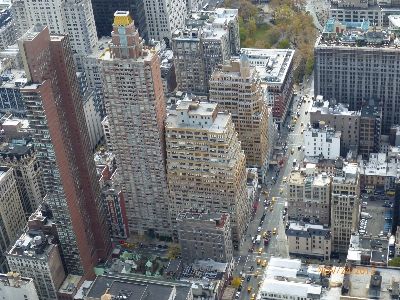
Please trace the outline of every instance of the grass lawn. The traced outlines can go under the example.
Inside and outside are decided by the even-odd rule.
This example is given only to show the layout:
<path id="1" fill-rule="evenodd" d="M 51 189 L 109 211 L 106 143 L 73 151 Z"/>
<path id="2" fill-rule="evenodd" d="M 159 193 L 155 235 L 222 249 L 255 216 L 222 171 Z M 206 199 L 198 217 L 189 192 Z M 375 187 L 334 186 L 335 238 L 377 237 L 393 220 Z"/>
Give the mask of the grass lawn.
<path id="1" fill-rule="evenodd" d="M 258 26 L 255 32 L 254 33 L 253 37 L 252 37 L 254 41 L 261 40 L 266 41 L 267 39 L 267 31 L 272 27 L 268 24 L 262 24 Z"/>

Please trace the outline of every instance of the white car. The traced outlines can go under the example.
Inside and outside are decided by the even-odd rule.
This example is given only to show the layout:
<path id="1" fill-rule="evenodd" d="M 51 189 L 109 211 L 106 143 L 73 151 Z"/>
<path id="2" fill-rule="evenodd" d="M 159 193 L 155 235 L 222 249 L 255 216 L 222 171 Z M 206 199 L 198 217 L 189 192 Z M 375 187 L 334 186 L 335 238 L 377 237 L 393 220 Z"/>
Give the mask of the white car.
<path id="1" fill-rule="evenodd" d="M 366 202 L 362 202 L 362 206 L 363 205 L 367 206 L 369 204 Z"/>
<path id="2" fill-rule="evenodd" d="M 257 232 L 260 232 L 261 231 L 261 227 L 258 227 Z"/>
<path id="3" fill-rule="evenodd" d="M 240 295 L 240 292 L 237 292 L 235 298 L 235 299 L 239 299 Z"/>

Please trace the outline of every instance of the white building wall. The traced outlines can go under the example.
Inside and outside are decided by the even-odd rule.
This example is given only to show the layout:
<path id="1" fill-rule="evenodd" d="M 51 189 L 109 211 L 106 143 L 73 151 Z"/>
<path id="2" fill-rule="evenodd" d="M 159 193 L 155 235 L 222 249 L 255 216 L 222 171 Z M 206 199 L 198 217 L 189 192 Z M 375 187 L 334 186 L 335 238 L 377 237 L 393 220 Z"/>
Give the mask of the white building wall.
<path id="1" fill-rule="evenodd" d="M 153 0 L 145 3 L 145 11 L 148 27 L 149 28 L 148 32 L 149 40 L 153 39 L 159 41 L 165 39 L 171 40 L 172 32 L 178 28 L 183 28 L 185 24 L 185 19 L 187 14 L 186 3 L 185 1 L 167 0 L 161 0 L 157 1 Z"/>
<path id="2" fill-rule="evenodd" d="M 332 137 L 332 142 L 327 142 L 326 137 L 326 132 L 314 131 L 314 133 L 317 132 L 317 136 L 313 136 L 313 130 L 305 130 L 304 133 L 304 138 L 305 154 L 308 156 L 319 156 L 321 153 L 325 159 L 335 159 L 340 156 L 340 137 Z"/>

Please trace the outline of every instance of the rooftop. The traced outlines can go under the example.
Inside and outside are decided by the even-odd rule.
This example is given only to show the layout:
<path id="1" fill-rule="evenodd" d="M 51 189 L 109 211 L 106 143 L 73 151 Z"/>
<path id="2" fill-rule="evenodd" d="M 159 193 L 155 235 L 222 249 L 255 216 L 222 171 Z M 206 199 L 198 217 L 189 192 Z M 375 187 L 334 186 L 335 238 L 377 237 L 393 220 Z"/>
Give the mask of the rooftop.
<path id="1" fill-rule="evenodd" d="M 227 272 L 228 264 L 226 263 L 217 262 L 211 259 L 206 260 L 199 260 L 192 264 L 187 265 L 179 276 L 180 281 L 184 279 L 191 280 L 207 279 L 212 280 L 221 280 L 226 272 Z"/>
<path id="2" fill-rule="evenodd" d="M 287 237 L 288 236 L 296 236 L 308 238 L 312 236 L 321 236 L 327 238 L 325 239 L 330 239 L 330 233 L 331 233 L 330 229 L 326 229 L 321 225 L 308 224 L 296 222 L 291 222 L 289 226 L 289 228 L 286 232 Z"/>
<path id="3" fill-rule="evenodd" d="M 373 176 L 396 177 L 397 173 L 397 163 L 391 162 L 387 162 L 385 153 L 370 153 L 369 161 L 360 161 L 360 174 Z"/>
<path id="4" fill-rule="evenodd" d="M 58 291 L 60 293 L 64 294 L 68 294 L 72 295 L 76 290 L 80 283 L 82 279 L 82 276 L 75 275 L 69 274 L 64 280 L 61 286 Z"/>
<path id="5" fill-rule="evenodd" d="M 311 175 L 307 175 L 303 170 L 299 171 L 298 170 L 294 170 L 290 173 L 289 182 L 290 183 L 300 185 L 307 183 L 311 185 L 312 186 L 327 186 L 330 184 L 331 178 L 325 173 Z"/>
<path id="6" fill-rule="evenodd" d="M 18 88 L 26 84 L 27 80 L 24 69 L 10 69 L 5 71 L 1 74 L 1 84 L 0 89 L 3 88 Z"/>
<path id="7" fill-rule="evenodd" d="M 178 220 L 189 219 L 207 221 L 214 222 L 216 227 L 219 228 L 223 228 L 226 220 L 229 215 L 228 214 L 218 213 L 205 213 L 187 212 L 183 212 L 179 214 L 177 218 Z"/>
<path id="8" fill-rule="evenodd" d="M 13 256 L 22 257 L 25 259 L 44 260 L 48 260 L 50 252 L 56 245 L 51 244 L 52 236 L 45 236 L 42 231 L 36 230 L 28 230 L 28 231 L 21 233 L 16 242 L 9 247 L 6 252 L 6 255 Z"/>
<path id="9" fill-rule="evenodd" d="M 265 279 L 260 289 L 261 293 L 272 294 L 285 295 L 289 296 L 305 298 L 306 299 L 318 297 L 322 292 L 322 285 L 317 285 L 302 283 L 295 282 L 281 281 L 270 279 Z"/>
<path id="10" fill-rule="evenodd" d="M 294 55 L 295 50 L 287 49 L 266 49 L 246 48 L 242 48 L 240 52 L 247 55 L 251 65 L 256 67 L 262 82 L 273 83 L 278 83 L 282 84 L 286 77 Z"/>
<path id="11" fill-rule="evenodd" d="M 358 166 L 357 164 L 349 163 L 343 166 L 344 177 L 337 176 L 333 177 L 333 184 L 356 184 L 358 180 Z"/>
<path id="12" fill-rule="evenodd" d="M 221 40 L 221 38 L 227 34 L 226 28 L 228 24 L 238 18 L 238 10 L 236 9 L 217 8 L 215 11 L 204 11 L 192 13 L 186 22 L 186 27 L 182 29 L 177 29 L 173 34 L 173 39 L 177 40 L 181 40 L 197 42 L 211 40 Z"/>
<path id="13" fill-rule="evenodd" d="M 339 104 L 331 106 L 329 103 L 329 101 L 325 101 L 321 103 L 319 103 L 315 101 L 309 110 L 310 113 L 315 113 L 319 112 L 322 114 L 342 115 L 353 116 L 360 116 L 361 112 L 359 111 L 349 111 L 348 109 L 348 105 L 344 104 Z"/>
<path id="14" fill-rule="evenodd" d="M 376 99 L 366 99 L 368 100 L 364 100 L 361 107 L 361 117 L 364 118 L 371 118 L 376 117 L 381 118 L 382 112 L 382 108 L 380 100 Z"/>
<path id="15" fill-rule="evenodd" d="M 111 275 L 104 276 L 104 275 L 97 276 L 93 282 L 87 295 L 88 298 L 99 299 L 108 291 L 108 294 L 115 296 L 121 296 L 125 295 L 127 297 L 122 299 L 131 300 L 142 299 L 140 295 L 146 295 L 148 299 L 166 300 L 171 299 L 174 286 L 176 289 L 176 294 L 174 300 L 186 300 L 191 293 L 191 285 L 183 282 L 162 279 L 151 277 L 152 278 L 129 274 L 123 274 L 123 276 Z"/>

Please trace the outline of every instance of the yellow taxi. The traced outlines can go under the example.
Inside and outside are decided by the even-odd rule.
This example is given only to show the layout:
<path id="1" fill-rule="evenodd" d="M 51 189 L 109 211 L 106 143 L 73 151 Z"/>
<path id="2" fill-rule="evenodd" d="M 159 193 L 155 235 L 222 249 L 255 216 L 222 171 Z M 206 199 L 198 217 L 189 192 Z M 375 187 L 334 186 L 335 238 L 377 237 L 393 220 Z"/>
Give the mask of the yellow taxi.
<path id="1" fill-rule="evenodd" d="M 262 259 L 258 258 L 257 263 L 257 265 L 260 265 L 261 264 L 261 260 Z"/>
<path id="2" fill-rule="evenodd" d="M 305 114 L 308 114 L 308 110 L 307 111 L 306 109 Z"/>
<path id="3" fill-rule="evenodd" d="M 294 149 L 292 147 L 291 151 L 291 154 L 294 154 Z"/>
<path id="4" fill-rule="evenodd" d="M 264 194 L 268 194 L 268 192 L 264 190 L 262 190 L 261 193 Z"/>
<path id="5" fill-rule="evenodd" d="M 283 182 L 286 183 L 287 181 L 287 177 L 283 177 Z"/>
<path id="6" fill-rule="evenodd" d="M 252 288 L 252 286 L 249 286 L 247 290 L 249 293 L 251 292 Z"/>
<path id="7" fill-rule="evenodd" d="M 276 234 L 277 230 L 275 227 L 272 232 L 274 234 Z"/>
<path id="8" fill-rule="evenodd" d="M 275 202 L 275 197 L 272 197 L 271 200 L 271 202 Z"/>
<path id="9" fill-rule="evenodd" d="M 280 194 L 283 194 L 283 189 L 281 187 L 280 191 Z"/>
<path id="10" fill-rule="evenodd" d="M 262 237 L 265 238 L 266 238 L 267 234 L 266 232 L 263 232 Z"/>
<path id="11" fill-rule="evenodd" d="M 263 260 L 262 265 L 262 267 L 266 267 L 266 260 Z"/>
<path id="12" fill-rule="evenodd" d="M 296 120 L 294 120 L 293 119 L 292 124 L 296 124 Z"/>
<path id="13" fill-rule="evenodd" d="M 250 298 L 250 300 L 255 300 L 255 296 L 257 296 L 253 293 Z"/>
<path id="14" fill-rule="evenodd" d="M 302 128 L 300 132 L 302 135 L 304 131 Z"/>
<path id="15" fill-rule="evenodd" d="M 254 274 L 255 277 L 259 276 L 258 275 L 258 270 L 256 270 Z"/>
<path id="16" fill-rule="evenodd" d="M 310 96 L 307 94 L 305 94 L 305 97 L 308 98 Z"/>
<path id="17" fill-rule="evenodd" d="M 262 254 L 262 248 L 259 248 L 258 253 L 258 254 Z"/>
<path id="18" fill-rule="evenodd" d="M 270 211 L 273 211 L 274 207 L 272 204 L 270 207 Z"/>
<path id="19" fill-rule="evenodd" d="M 310 102 L 310 99 L 308 99 L 308 102 Z"/>
<path id="20" fill-rule="evenodd" d="M 300 126 L 303 126 L 304 124 L 305 123 L 301 122 Z"/>
<path id="21" fill-rule="evenodd" d="M 262 281 L 261 279 L 258 283 L 258 286 L 261 286 L 262 282 Z"/>

